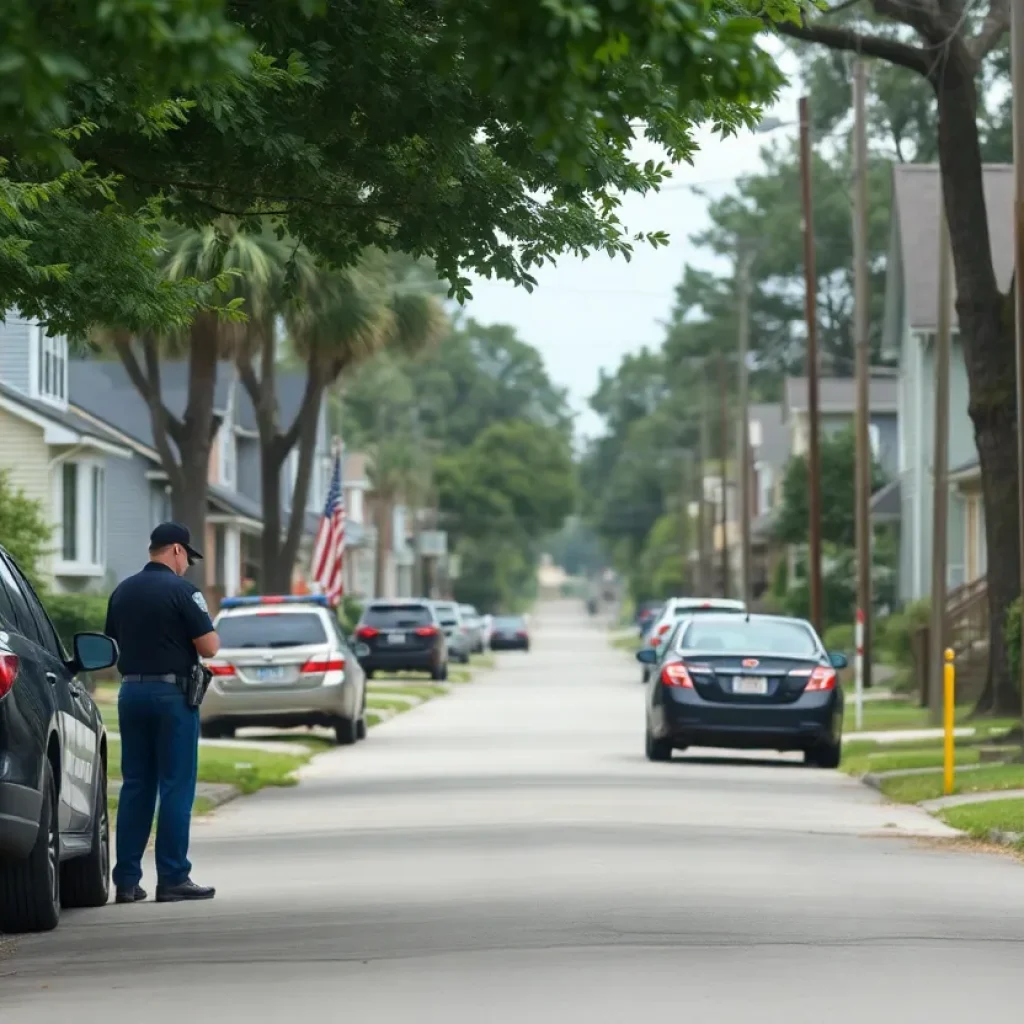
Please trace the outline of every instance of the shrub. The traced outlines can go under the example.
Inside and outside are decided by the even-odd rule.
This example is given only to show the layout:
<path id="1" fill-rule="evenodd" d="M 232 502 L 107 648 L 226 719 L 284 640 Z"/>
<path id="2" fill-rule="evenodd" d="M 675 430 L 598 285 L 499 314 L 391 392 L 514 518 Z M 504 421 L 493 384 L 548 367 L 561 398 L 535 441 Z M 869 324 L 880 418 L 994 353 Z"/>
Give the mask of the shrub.
<path id="1" fill-rule="evenodd" d="M 62 641 L 70 653 L 74 634 L 78 632 L 103 632 L 105 622 L 108 599 L 106 595 L 90 594 L 46 593 L 41 595 L 41 599 Z"/>
<path id="2" fill-rule="evenodd" d="M 920 627 L 929 624 L 930 602 L 926 599 L 908 605 L 900 612 L 892 614 L 878 620 L 875 632 L 875 660 L 899 667 L 912 667 L 912 649 L 911 638 Z"/>
<path id="3" fill-rule="evenodd" d="M 837 623 L 825 630 L 823 641 L 825 648 L 829 651 L 835 651 L 842 652 L 851 657 L 855 654 L 855 632 L 853 624 L 843 623 Z"/>
<path id="4" fill-rule="evenodd" d="M 353 597 L 344 596 L 337 610 L 338 618 L 343 630 L 348 634 L 353 633 L 364 609 L 362 603 Z"/>

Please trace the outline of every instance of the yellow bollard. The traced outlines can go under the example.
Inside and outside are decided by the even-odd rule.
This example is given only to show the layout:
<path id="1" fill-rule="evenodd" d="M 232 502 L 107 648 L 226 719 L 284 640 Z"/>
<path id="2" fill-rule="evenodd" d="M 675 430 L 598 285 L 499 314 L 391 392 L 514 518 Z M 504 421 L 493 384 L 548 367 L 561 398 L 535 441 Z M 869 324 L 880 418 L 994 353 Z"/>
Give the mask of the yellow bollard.
<path id="1" fill-rule="evenodd" d="M 943 790 L 945 795 L 952 794 L 954 786 L 955 758 L 954 749 L 955 705 L 955 683 L 954 650 L 947 648 L 945 652 L 944 679 L 944 781 Z"/>

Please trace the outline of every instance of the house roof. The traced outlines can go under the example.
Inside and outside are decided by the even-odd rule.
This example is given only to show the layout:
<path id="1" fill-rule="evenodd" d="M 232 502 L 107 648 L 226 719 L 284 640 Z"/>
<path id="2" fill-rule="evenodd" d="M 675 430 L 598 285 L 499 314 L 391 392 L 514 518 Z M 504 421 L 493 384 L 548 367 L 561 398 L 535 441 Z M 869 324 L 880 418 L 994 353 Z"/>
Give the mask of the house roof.
<path id="1" fill-rule="evenodd" d="M 904 284 L 905 307 L 909 324 L 912 329 L 934 330 L 937 323 L 939 219 L 941 192 L 938 166 L 934 164 L 903 164 L 895 164 L 893 171 L 894 203 Z M 1005 291 L 1009 288 L 1013 265 L 1013 227 L 1014 179 L 1012 166 L 1005 164 L 985 164 L 982 169 L 990 242 L 998 286 Z"/>
<path id="2" fill-rule="evenodd" d="M 29 398 L 20 391 L 0 382 L 0 398 L 6 406 L 15 405 L 29 417 L 42 424 L 60 428 L 68 434 L 68 439 L 53 443 L 79 444 L 92 442 L 93 446 L 122 457 L 131 457 L 131 452 L 114 433 L 105 429 L 101 424 L 94 423 L 69 410 L 63 410 L 46 402 Z"/>
<path id="3" fill-rule="evenodd" d="M 790 437 L 784 421 L 783 407 L 781 403 L 763 403 L 751 405 L 749 411 L 749 422 L 760 424 L 761 442 L 754 451 L 753 458 L 760 462 L 765 462 L 775 470 L 781 470 L 789 459 L 790 451 Z"/>
<path id="4" fill-rule="evenodd" d="M 980 476 L 980 462 L 978 457 L 975 456 L 948 471 L 948 478 L 951 482 L 967 480 Z"/>
<path id="5" fill-rule="evenodd" d="M 69 364 L 69 397 L 74 404 L 132 438 L 151 448 L 155 445 L 148 408 L 120 361 L 72 359 Z M 178 416 L 184 413 L 188 392 L 188 364 L 183 361 L 160 361 L 162 398 L 170 412 Z M 290 424 L 301 405 L 306 376 L 304 371 L 278 371 L 277 388 L 280 423 Z M 233 363 L 222 361 L 218 366 L 214 400 L 215 413 L 222 414 L 227 410 L 231 386 L 236 377 Z M 255 412 L 246 390 L 239 384 L 237 388 L 236 425 L 251 432 L 256 429 Z"/>
<path id="6" fill-rule="evenodd" d="M 854 414 L 856 410 L 856 380 L 852 377 L 820 377 L 819 382 L 819 409 L 821 413 L 843 413 Z M 873 369 L 869 382 L 869 406 L 873 413 L 898 413 L 898 378 L 895 374 Z M 807 411 L 808 406 L 808 382 L 806 377 L 789 377 L 785 383 L 784 413 Z"/>
<path id="7" fill-rule="evenodd" d="M 900 520 L 902 512 L 900 480 L 896 478 L 875 492 L 870 501 L 870 517 L 875 520 Z"/>

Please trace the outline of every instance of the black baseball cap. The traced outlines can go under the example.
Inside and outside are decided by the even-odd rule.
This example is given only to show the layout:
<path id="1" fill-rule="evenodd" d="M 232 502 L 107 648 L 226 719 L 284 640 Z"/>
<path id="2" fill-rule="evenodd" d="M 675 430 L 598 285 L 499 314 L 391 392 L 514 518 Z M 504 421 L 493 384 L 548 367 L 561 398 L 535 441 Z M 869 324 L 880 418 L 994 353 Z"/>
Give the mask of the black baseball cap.
<path id="1" fill-rule="evenodd" d="M 186 526 L 175 522 L 164 522 L 155 527 L 151 534 L 150 541 L 150 549 L 160 549 L 176 544 L 183 546 L 187 553 L 190 565 L 203 558 L 202 554 L 191 546 L 191 537 L 190 532 Z"/>

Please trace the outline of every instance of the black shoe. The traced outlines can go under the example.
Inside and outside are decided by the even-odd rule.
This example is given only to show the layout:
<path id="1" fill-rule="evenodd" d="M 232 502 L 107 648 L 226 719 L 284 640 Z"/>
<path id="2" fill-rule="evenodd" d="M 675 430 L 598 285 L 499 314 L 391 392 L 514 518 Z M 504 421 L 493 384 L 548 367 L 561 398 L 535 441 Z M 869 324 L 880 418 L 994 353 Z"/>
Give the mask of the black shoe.
<path id="1" fill-rule="evenodd" d="M 200 886 L 188 879 L 184 882 L 175 886 L 164 886 L 157 884 L 156 897 L 157 902 L 175 902 L 205 900 L 214 899 L 216 888 Z"/>
<path id="2" fill-rule="evenodd" d="M 125 888 L 117 888 L 115 899 L 116 903 L 123 904 L 145 901 L 148 895 L 146 891 L 138 885 Z"/>

